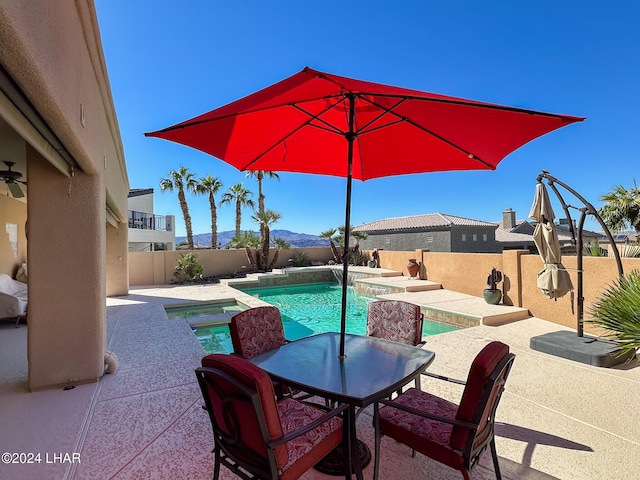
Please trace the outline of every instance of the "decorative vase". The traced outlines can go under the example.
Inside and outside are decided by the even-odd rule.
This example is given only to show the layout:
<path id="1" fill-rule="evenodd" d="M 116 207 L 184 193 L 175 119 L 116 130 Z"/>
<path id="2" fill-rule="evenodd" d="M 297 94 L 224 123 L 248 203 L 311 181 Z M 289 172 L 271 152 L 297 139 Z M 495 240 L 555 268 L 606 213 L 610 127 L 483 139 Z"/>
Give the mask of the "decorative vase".
<path id="1" fill-rule="evenodd" d="M 488 304 L 497 305 L 501 301 L 502 295 L 502 290 L 497 289 L 486 288 L 488 289 L 484 289 L 483 294 L 484 299 Z"/>
<path id="2" fill-rule="evenodd" d="M 417 263 L 416 259 L 409 259 L 407 266 L 408 271 L 410 277 L 417 277 L 420 267 L 419 263 Z"/>

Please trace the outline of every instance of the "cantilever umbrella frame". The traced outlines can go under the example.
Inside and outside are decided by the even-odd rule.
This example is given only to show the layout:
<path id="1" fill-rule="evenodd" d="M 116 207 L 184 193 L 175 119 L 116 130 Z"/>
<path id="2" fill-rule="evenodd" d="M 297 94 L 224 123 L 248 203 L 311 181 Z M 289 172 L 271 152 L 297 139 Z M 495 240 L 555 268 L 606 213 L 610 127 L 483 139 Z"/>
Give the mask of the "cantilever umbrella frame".
<path id="1" fill-rule="evenodd" d="M 533 111 L 362 81 L 316 71 L 308 68 L 277 83 L 222 107 L 167 128 L 144 134 L 188 145 L 219 158 L 241 170 L 258 170 L 321 174 L 346 177 L 345 246 L 343 265 L 340 358 L 345 358 L 344 337 L 346 326 L 346 312 L 352 181 L 354 177 L 361 180 L 395 175 L 453 170 L 495 169 L 498 163 L 511 152 L 539 136 L 584 118 Z"/>

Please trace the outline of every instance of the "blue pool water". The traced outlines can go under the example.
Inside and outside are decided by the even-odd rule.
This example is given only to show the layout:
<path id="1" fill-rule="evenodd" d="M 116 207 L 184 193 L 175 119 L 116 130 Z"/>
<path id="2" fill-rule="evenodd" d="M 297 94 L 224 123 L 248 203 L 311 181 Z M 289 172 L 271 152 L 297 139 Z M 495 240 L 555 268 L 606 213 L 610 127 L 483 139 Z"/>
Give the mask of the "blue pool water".
<path id="1" fill-rule="evenodd" d="M 243 291 L 279 308 L 281 312 L 286 338 L 291 341 L 314 334 L 340 330 L 342 287 L 335 283 L 320 283 L 288 286 L 247 289 Z M 346 333 L 364 335 L 366 332 L 366 321 L 368 304 L 375 299 L 356 294 L 352 287 L 348 287 L 346 325 Z M 197 327 L 194 331 L 206 352 L 211 353 L 224 352 L 229 353 L 233 351 L 227 325 Z M 423 336 L 455 330 L 454 327 L 425 320 L 423 328 Z"/>

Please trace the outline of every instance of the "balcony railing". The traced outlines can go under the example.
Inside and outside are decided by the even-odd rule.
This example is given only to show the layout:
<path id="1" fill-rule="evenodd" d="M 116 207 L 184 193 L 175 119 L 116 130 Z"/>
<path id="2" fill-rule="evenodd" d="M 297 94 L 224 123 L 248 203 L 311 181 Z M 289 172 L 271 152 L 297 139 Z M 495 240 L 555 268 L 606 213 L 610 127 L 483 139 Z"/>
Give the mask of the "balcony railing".
<path id="1" fill-rule="evenodd" d="M 172 231 L 172 226 L 168 217 L 130 210 L 128 213 L 128 227 L 138 229 L 155 230 Z"/>

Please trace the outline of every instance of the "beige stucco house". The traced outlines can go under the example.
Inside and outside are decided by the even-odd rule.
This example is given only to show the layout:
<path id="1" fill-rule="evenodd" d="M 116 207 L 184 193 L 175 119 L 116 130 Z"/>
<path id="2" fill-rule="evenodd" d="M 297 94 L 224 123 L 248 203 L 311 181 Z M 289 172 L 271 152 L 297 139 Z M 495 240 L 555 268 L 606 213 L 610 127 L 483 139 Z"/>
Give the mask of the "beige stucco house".
<path id="1" fill-rule="evenodd" d="M 29 386 L 32 390 L 95 381 L 104 374 L 106 345 L 106 296 L 128 293 L 127 222 L 127 197 L 129 187 L 122 145 L 107 74 L 94 5 L 91 0 L 68 2 L 41 0 L 18 1 L 2 0 L 0 4 L 0 162 L 15 162 L 14 170 L 22 173 L 24 197 L 16 200 L 0 181 L 0 273 L 14 274 L 21 263 L 28 263 L 28 348 Z"/>

